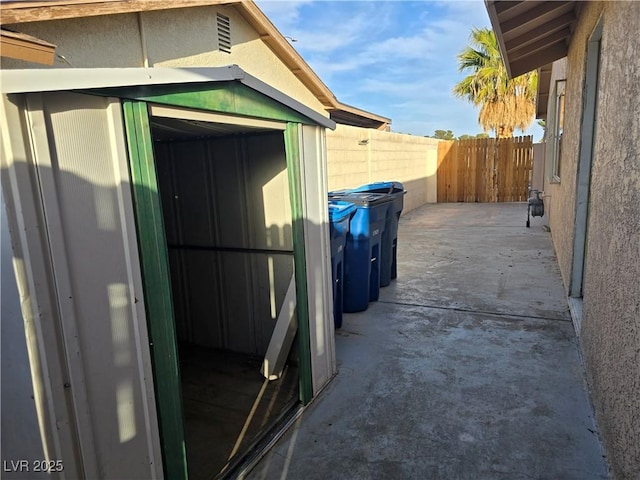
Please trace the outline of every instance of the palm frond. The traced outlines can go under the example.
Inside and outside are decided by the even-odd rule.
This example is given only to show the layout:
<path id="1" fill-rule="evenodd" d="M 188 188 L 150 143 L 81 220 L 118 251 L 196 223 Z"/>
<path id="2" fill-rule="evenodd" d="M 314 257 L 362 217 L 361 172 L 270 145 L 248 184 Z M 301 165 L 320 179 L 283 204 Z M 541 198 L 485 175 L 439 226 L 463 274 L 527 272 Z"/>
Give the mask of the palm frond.
<path id="1" fill-rule="evenodd" d="M 469 45 L 457 55 L 459 72 L 469 73 L 466 77 L 453 87 L 453 93 L 456 97 L 465 98 L 475 106 L 481 106 L 479 122 L 486 131 L 493 130 L 511 135 L 515 128 L 525 129 L 533 120 L 535 113 L 535 102 L 537 90 L 537 71 L 530 72 L 514 79 L 509 79 L 499 49 L 495 35 L 492 30 L 485 28 L 473 28 L 469 38 Z"/>

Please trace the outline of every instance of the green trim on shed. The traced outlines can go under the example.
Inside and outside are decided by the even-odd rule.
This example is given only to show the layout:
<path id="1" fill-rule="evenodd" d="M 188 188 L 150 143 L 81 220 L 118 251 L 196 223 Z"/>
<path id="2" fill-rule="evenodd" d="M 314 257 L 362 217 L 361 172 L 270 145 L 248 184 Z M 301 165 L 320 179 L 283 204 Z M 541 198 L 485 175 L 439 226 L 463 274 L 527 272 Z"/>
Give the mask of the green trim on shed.
<path id="1" fill-rule="evenodd" d="M 106 89 L 92 90 L 91 93 L 126 98 L 164 105 L 169 105 L 257 118 L 307 124 L 317 124 L 304 115 L 236 81 L 219 82 L 173 85 L 162 85 L 110 88 Z"/>
<path id="2" fill-rule="evenodd" d="M 299 351 L 300 402 L 307 404 L 313 399 L 313 389 L 309 316 L 302 179 L 301 124 L 317 124 L 306 116 L 273 99 L 239 83 L 226 82 L 134 87 L 124 87 L 94 90 L 89 93 L 121 97 L 123 102 L 137 228 L 153 369 L 165 477 L 179 480 L 188 478 L 182 398 L 175 326 L 166 238 L 160 197 L 158 189 L 148 102 L 263 119 L 287 122 L 284 138 L 287 169 L 291 203 Z"/>
<path id="3" fill-rule="evenodd" d="M 123 103 L 136 222 L 141 262 L 145 303 L 150 341 L 150 348 L 154 373 L 154 382 L 159 423 L 164 472 L 165 478 L 179 480 L 188 478 L 180 378 L 167 251 L 165 233 L 157 181 L 148 111 L 146 102 L 124 101 Z"/>
<path id="4" fill-rule="evenodd" d="M 300 400 L 305 405 L 309 403 L 313 397 L 313 390 L 309 322 L 307 279 L 305 239 L 303 198 L 302 194 L 301 161 L 299 125 L 295 123 L 288 123 L 285 132 L 285 146 L 291 206 L 292 210 L 292 230 L 294 253 L 294 267 L 296 286 L 296 310 L 298 327 L 299 359 Z"/>

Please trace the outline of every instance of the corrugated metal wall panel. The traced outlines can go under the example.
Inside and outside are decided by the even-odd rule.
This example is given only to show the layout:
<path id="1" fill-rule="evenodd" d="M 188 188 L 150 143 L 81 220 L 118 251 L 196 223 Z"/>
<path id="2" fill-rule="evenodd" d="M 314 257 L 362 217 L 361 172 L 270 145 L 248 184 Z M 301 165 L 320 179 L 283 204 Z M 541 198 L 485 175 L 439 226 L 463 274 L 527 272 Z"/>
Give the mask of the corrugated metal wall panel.
<path id="1" fill-rule="evenodd" d="M 4 461 L 15 459 L 26 460 L 30 466 L 46 457 L 42 443 L 42 438 L 38 422 L 35 397 L 25 335 L 25 326 L 21 310 L 20 298 L 12 263 L 14 254 L 1 186 L 0 184 L 0 239 L 1 304 L 1 345 L 0 350 L 2 354 L 1 369 L 2 382 L 1 397 L 2 406 L 1 415 L 1 456 Z M 15 471 L 10 473 L 5 466 L 2 477 L 7 480 L 24 478 L 24 473 Z M 30 472 L 29 476 L 33 480 L 50 478 L 46 472 Z"/>
<path id="2" fill-rule="evenodd" d="M 244 353 L 261 355 L 265 353 L 293 271 L 292 255 L 280 253 L 269 254 L 267 250 L 292 251 L 291 220 L 283 136 L 283 132 L 157 143 L 155 151 L 169 247 L 178 340 Z"/>
<path id="3" fill-rule="evenodd" d="M 251 248 L 255 248 L 289 250 L 293 249 L 291 234 L 291 208 L 290 204 L 283 135 L 279 132 L 271 135 L 257 135 L 243 138 L 247 192 L 249 230 L 251 233 Z"/>
<path id="4" fill-rule="evenodd" d="M 259 320 L 254 323 L 256 349 L 263 355 L 266 351 L 272 336 L 276 321 L 281 310 L 289 283 L 293 275 L 293 258 L 288 255 L 277 255 L 257 254 L 253 256 L 254 262 L 253 276 L 255 284 L 256 300 L 255 307 L 256 315 Z"/>
<path id="5" fill-rule="evenodd" d="M 202 251 L 184 251 L 185 266 L 184 270 L 180 272 L 183 276 L 185 295 L 184 301 L 188 307 L 188 316 L 184 320 L 188 327 L 188 341 L 204 346 L 220 348 L 224 345 L 223 326 L 220 322 L 219 300 L 220 294 L 214 286 L 218 284 L 217 277 L 219 266 L 216 252 Z"/>
<path id="6" fill-rule="evenodd" d="M 28 96 L 32 119 L 43 118 L 45 128 L 34 132 L 37 165 L 52 261 L 56 292 L 62 321 L 61 335 L 64 341 L 86 475 L 104 478 L 155 478 L 161 475 L 161 463 L 149 351 L 134 223 L 123 129 L 119 102 L 101 97 L 67 93 Z"/>
<path id="7" fill-rule="evenodd" d="M 204 142 L 181 142 L 170 146 L 171 152 L 170 157 L 174 159 L 173 170 L 175 189 L 174 203 L 176 212 L 176 223 L 180 244 L 193 245 L 211 245 L 213 241 L 214 222 L 215 220 L 211 214 L 212 205 L 209 166 Z"/>
<path id="8" fill-rule="evenodd" d="M 222 259 L 222 269 L 221 276 L 224 280 L 219 284 L 220 294 L 225 300 L 224 311 L 218 321 L 224 325 L 225 333 L 225 343 L 222 348 L 238 352 L 253 354 L 259 354 L 255 340 L 255 323 L 265 320 L 254 315 L 255 297 L 252 288 L 252 280 L 255 273 L 251 267 L 251 261 L 250 254 L 224 252 L 220 255 Z"/>
<path id="9" fill-rule="evenodd" d="M 248 226 L 246 222 L 241 220 L 246 217 L 247 207 L 245 195 L 246 184 L 244 171 L 245 167 L 241 147 L 241 141 L 234 137 L 207 140 L 207 152 L 211 162 L 210 188 L 214 195 L 213 200 L 216 206 L 212 210 L 216 215 L 216 246 L 231 246 L 243 248 L 250 248 L 247 230 Z"/>
<path id="10" fill-rule="evenodd" d="M 33 400 L 38 415 L 39 431 L 44 457 L 63 460 L 67 477 L 80 477 L 83 473 L 73 407 L 68 401 L 68 393 L 63 387 L 68 377 L 68 370 L 59 341 L 60 316 L 56 308 L 57 298 L 51 280 L 51 264 L 42 211 L 41 195 L 34 164 L 36 143 L 42 145 L 48 156 L 48 145 L 42 112 L 34 124 L 33 116 L 27 114 L 26 95 L 3 97 L 0 107 L 3 125 L 8 127 L 2 136 L 1 177 L 12 243 L 13 268 L 21 300 L 20 306 L 29 356 L 29 367 L 33 383 Z M 36 130 L 43 133 L 41 141 L 36 142 Z M 5 424 L 3 419 L 3 434 L 12 427 Z"/>

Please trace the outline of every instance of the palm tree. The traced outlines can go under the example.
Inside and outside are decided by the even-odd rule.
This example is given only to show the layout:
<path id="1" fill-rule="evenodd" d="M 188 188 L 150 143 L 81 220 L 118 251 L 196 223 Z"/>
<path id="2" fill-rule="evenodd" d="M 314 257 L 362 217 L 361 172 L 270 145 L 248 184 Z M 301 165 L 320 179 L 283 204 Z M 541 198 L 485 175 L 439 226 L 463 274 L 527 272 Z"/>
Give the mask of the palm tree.
<path id="1" fill-rule="evenodd" d="M 473 28 L 470 37 L 470 45 L 458 54 L 459 70 L 472 72 L 453 88 L 454 95 L 467 99 L 476 106 L 481 106 L 478 120 L 485 132 L 495 130 L 497 138 L 507 138 L 512 136 L 516 127 L 524 131 L 532 122 L 535 114 L 535 103 L 537 88 L 537 71 L 533 71 L 510 80 L 502 59 L 494 32 L 487 28 Z"/>

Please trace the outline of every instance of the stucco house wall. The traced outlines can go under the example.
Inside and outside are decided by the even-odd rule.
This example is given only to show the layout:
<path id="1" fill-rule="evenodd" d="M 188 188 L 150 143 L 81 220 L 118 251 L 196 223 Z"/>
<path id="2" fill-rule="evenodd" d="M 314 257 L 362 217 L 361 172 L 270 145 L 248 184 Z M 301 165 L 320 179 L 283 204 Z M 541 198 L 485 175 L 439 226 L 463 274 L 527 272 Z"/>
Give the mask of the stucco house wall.
<path id="1" fill-rule="evenodd" d="M 612 469 L 616 478 L 640 478 L 640 82 L 640 38 L 640 2 L 603 2 L 603 31 L 598 104 L 587 243 L 582 336 L 583 347 L 594 394 L 594 400 Z"/>
<path id="2" fill-rule="evenodd" d="M 368 183 L 379 181 L 401 181 L 408 192 L 405 199 L 403 212 L 407 212 L 427 203 L 435 203 L 437 199 L 437 153 L 438 139 L 387 132 L 342 125 L 338 125 L 335 131 L 327 131 L 328 184 L 329 191 L 355 187 Z"/>
<path id="3" fill-rule="evenodd" d="M 580 340 L 601 434 L 613 477 L 617 479 L 640 479 L 640 343 L 640 207 L 640 59 L 637 54 L 640 49 L 640 2 L 584 2 L 567 57 L 566 77 L 567 81 L 565 126 L 563 143 L 561 181 L 557 184 L 546 183 L 545 190 L 550 207 L 550 227 L 567 293 L 570 289 L 576 206 L 576 181 L 581 138 L 587 45 L 590 36 L 600 19 L 603 25 L 589 204 L 583 295 L 583 313 Z"/>
<path id="4" fill-rule="evenodd" d="M 545 157 L 544 197 L 546 210 L 560 269 L 565 286 L 569 286 L 574 236 L 574 228 L 564 228 L 565 225 L 573 225 L 575 220 L 575 199 L 576 177 L 580 128 L 580 117 L 582 108 L 580 95 L 568 94 L 565 101 L 564 132 L 560 182 L 555 181 L 551 176 L 552 153 L 549 138 L 546 142 Z M 567 57 L 553 63 L 550 85 L 554 86 L 557 80 L 567 79 Z M 567 92 L 582 92 L 583 75 L 576 75 L 567 84 Z M 554 96 L 550 94 L 549 107 L 555 100 Z"/>
<path id="5" fill-rule="evenodd" d="M 260 38 L 259 34 L 247 23 L 233 6 L 219 5 L 133 13 L 16 24 L 15 29 L 57 45 L 56 52 L 63 56 L 74 68 L 91 68 L 172 67 L 176 68 L 239 65 L 243 70 L 324 115 L 328 116 L 326 109 L 317 98 L 274 53 Z M 229 17 L 231 26 L 231 54 L 218 50 L 216 13 Z M 0 68 L 52 68 L 36 64 L 2 57 Z M 53 68 L 71 68 L 64 60 L 57 58 Z"/>

